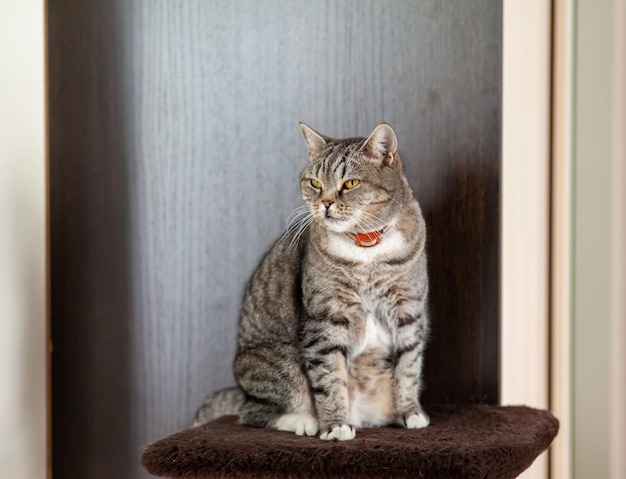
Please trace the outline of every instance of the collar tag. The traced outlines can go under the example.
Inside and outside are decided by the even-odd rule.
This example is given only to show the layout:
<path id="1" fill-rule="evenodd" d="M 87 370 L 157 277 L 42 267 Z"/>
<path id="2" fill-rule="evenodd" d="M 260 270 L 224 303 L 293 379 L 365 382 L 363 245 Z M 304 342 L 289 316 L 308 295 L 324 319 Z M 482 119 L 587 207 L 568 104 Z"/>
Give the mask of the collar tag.
<path id="1" fill-rule="evenodd" d="M 356 246 L 361 247 L 367 248 L 376 246 L 382 242 L 383 235 L 388 232 L 392 227 L 388 225 L 380 230 L 372 232 L 364 233 L 344 233 L 354 241 Z"/>

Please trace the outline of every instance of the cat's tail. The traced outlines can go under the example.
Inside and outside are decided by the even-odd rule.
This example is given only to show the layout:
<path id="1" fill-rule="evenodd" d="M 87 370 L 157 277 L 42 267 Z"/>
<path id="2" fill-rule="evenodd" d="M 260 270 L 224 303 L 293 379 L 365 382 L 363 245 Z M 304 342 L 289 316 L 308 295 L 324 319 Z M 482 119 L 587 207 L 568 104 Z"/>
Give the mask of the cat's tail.
<path id="1" fill-rule="evenodd" d="M 238 415 L 246 401 L 246 396 L 242 389 L 238 387 L 233 387 L 222 389 L 207 397 L 197 411 L 192 424 L 193 427 L 201 425 L 207 422 L 225 415 Z"/>

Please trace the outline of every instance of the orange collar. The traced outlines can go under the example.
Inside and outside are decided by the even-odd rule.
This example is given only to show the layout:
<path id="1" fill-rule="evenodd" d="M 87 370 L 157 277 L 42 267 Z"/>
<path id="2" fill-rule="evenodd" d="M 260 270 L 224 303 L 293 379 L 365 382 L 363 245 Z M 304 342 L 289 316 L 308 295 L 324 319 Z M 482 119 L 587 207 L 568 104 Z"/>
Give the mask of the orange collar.
<path id="1" fill-rule="evenodd" d="M 377 245 L 381 243 L 383 235 L 391 229 L 390 224 L 380 230 L 372 232 L 364 233 L 352 233 L 346 232 L 345 234 L 353 240 L 358 247 L 372 247 Z"/>

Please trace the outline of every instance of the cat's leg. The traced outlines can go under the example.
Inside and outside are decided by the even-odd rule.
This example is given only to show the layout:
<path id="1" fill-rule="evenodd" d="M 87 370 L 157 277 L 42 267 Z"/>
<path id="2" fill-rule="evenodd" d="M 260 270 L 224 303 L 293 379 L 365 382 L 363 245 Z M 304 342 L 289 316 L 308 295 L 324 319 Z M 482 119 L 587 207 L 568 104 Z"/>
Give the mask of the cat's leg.
<path id="1" fill-rule="evenodd" d="M 239 423 L 245 425 L 262 428 L 270 426 L 270 422 L 280 414 L 280 406 L 260 399 L 252 396 L 249 397 L 239 414 Z"/>
<path id="2" fill-rule="evenodd" d="M 406 317 L 399 320 L 397 340 L 395 351 L 395 361 L 394 376 L 396 423 L 409 429 L 424 428 L 430 423 L 430 419 L 420 404 L 418 395 L 421 388 L 421 381 L 426 322 L 423 318 L 424 312 L 413 316 Z"/>
<path id="3" fill-rule="evenodd" d="M 240 423 L 257 427 L 265 427 L 312 436 L 317 434 L 318 426 L 312 399 L 309 390 L 308 381 L 301 367 L 299 352 L 294 346 L 276 345 L 272 348 L 240 349 L 235 360 L 235 374 L 241 387 L 245 391 L 248 398 L 240 413 Z"/>
<path id="4" fill-rule="evenodd" d="M 319 430 L 319 427 L 312 396 L 309 387 L 308 379 L 300 367 L 289 382 L 293 384 L 294 380 L 298 387 L 291 387 L 290 390 L 292 396 L 289 402 L 289 406 L 285 413 L 275 416 L 270 422 L 270 427 L 283 431 L 293 432 L 297 435 L 316 436 Z"/>
<path id="5" fill-rule="evenodd" d="M 240 423 L 251 426 L 273 428 L 281 431 L 292 432 L 298 435 L 316 436 L 319 430 L 318 422 L 315 416 L 304 412 L 285 413 L 276 405 L 261 402 L 251 397 L 242 409 L 240 413 Z"/>
<path id="6" fill-rule="evenodd" d="M 347 440 L 355 438 L 355 428 L 349 422 L 348 370 L 347 365 L 349 321 L 344 318 L 325 318 L 318 320 L 311 320 L 306 323 L 303 342 L 302 342 L 306 368 L 314 399 L 319 422 L 320 438 L 326 440 Z"/>

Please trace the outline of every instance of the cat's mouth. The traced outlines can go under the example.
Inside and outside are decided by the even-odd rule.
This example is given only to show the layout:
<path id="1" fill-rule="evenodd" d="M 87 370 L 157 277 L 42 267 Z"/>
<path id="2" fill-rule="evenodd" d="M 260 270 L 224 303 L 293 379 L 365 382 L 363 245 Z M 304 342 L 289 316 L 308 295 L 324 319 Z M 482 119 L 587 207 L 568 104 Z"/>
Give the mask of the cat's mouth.
<path id="1" fill-rule="evenodd" d="M 326 210 L 322 212 L 323 219 L 327 221 L 334 222 L 346 222 L 350 220 L 352 216 L 343 216 L 339 214 L 331 208 L 327 208 Z"/>
<path id="2" fill-rule="evenodd" d="M 329 212 L 326 212 L 322 218 L 320 218 L 320 223 L 326 228 L 333 231 L 342 233 L 350 229 L 351 225 L 350 218 L 344 218 L 336 216 Z"/>
<path id="3" fill-rule="evenodd" d="M 339 217 L 335 215 L 329 210 L 327 210 L 324 215 L 325 219 L 329 220 L 346 221 L 346 219 L 344 218 Z"/>

